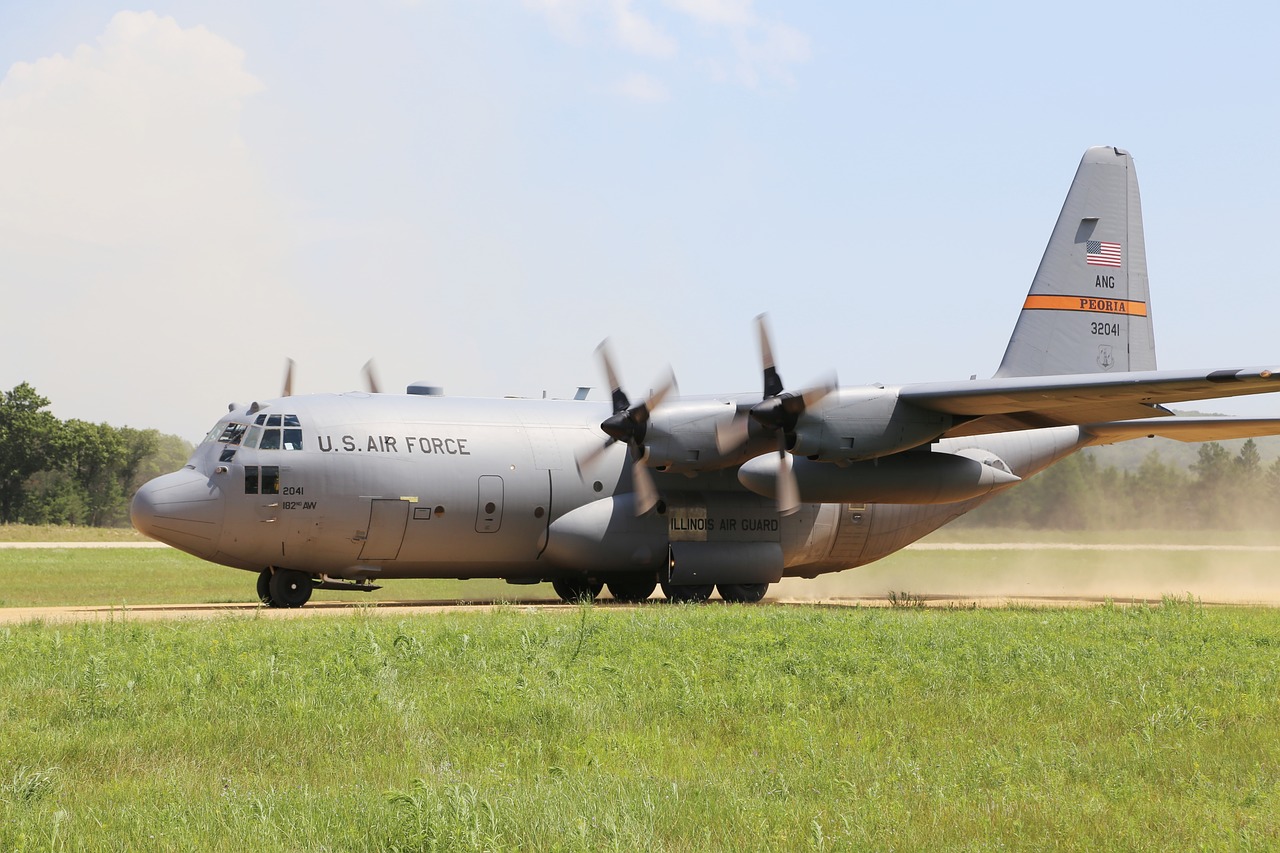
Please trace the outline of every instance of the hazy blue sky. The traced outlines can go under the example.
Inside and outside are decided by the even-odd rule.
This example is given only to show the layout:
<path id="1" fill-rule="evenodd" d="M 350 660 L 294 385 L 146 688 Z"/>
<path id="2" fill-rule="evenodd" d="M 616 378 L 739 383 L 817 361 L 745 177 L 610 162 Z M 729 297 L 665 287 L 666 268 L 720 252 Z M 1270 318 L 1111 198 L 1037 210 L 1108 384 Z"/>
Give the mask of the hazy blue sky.
<path id="1" fill-rule="evenodd" d="M 672 365 L 686 394 L 753 390 L 760 384 L 752 317 L 769 312 L 782 374 L 792 388 L 836 370 L 842 383 L 927 381 L 994 372 L 1082 151 L 1111 143 L 1134 153 L 1142 189 L 1160 367 L 1280 366 L 1275 260 L 1280 192 L 1280 7 L 1273 4 L 879 4 L 702 0 L 537 0 L 498 2 L 173 2 L 150 5 L 19 0 L 0 8 L 0 389 L 30 380 L 61 416 L 163 429 L 196 440 L 232 402 L 278 395 L 285 357 L 298 360 L 298 392 L 358 388 L 361 365 L 372 356 L 388 389 L 426 379 L 457 395 L 570 395 L 578 384 L 603 384 L 592 349 L 608 335 L 634 397 Z M 1280 397 L 1213 408 L 1280 415 Z"/>

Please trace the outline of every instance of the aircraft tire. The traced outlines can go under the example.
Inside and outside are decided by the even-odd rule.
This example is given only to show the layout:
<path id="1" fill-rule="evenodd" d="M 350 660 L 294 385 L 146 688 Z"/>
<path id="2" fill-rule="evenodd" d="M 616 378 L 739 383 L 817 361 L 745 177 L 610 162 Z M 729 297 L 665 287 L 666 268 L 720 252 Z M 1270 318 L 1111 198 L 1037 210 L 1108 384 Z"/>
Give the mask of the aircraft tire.
<path id="1" fill-rule="evenodd" d="M 616 600 L 629 603 L 637 603 L 648 599 L 653 593 L 657 585 L 656 579 L 651 576 L 624 576 L 609 580 L 607 584 L 611 596 Z"/>
<path id="2" fill-rule="evenodd" d="M 670 601 L 681 603 L 699 603 L 707 601 L 710 597 L 714 589 L 714 585 L 709 584 L 703 585 L 680 585 L 663 582 L 661 585 L 664 593 Z"/>
<path id="3" fill-rule="evenodd" d="M 567 603 L 577 603 L 583 601 L 594 601 L 603 589 L 603 582 L 589 579 L 584 577 L 570 577 L 568 578 L 557 578 L 552 581 L 553 588 L 559 597 Z"/>
<path id="4" fill-rule="evenodd" d="M 717 588 L 722 599 L 728 602 L 743 603 L 756 603 L 763 599 L 769 587 L 769 583 L 753 583 L 749 584 L 718 584 Z"/>
<path id="5" fill-rule="evenodd" d="M 305 605 L 311 596 L 313 587 L 311 577 L 303 573 L 292 570 L 276 570 L 271 576 L 269 583 L 269 588 L 272 606 L 286 608 L 296 608 Z"/>
<path id="6" fill-rule="evenodd" d="M 257 592 L 259 600 L 265 605 L 269 607 L 275 607 L 271 596 L 269 584 L 272 574 L 268 568 L 259 573 L 257 580 Z"/>

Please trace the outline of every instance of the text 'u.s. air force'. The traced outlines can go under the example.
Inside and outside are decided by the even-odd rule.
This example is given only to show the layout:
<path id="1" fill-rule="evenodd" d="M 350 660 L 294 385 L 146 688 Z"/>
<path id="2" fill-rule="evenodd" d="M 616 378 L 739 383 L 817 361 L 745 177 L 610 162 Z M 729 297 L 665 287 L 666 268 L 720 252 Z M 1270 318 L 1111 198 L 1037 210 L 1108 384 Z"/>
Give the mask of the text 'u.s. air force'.
<path id="1" fill-rule="evenodd" d="M 370 435 L 358 438 L 351 435 L 343 435 L 335 442 L 332 436 L 320 435 L 316 444 L 322 452 L 402 454 L 411 455 L 438 455 L 469 456 L 468 439 L 459 437 Z"/>

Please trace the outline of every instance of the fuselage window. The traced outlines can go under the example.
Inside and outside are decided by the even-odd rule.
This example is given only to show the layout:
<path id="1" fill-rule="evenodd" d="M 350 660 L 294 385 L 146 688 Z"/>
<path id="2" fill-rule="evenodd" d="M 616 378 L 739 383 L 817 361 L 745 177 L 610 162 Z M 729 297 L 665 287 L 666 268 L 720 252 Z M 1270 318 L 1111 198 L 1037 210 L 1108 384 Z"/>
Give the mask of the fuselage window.
<path id="1" fill-rule="evenodd" d="M 245 494 L 262 494 L 266 495 L 279 494 L 280 486 L 280 466 L 245 466 Z"/>

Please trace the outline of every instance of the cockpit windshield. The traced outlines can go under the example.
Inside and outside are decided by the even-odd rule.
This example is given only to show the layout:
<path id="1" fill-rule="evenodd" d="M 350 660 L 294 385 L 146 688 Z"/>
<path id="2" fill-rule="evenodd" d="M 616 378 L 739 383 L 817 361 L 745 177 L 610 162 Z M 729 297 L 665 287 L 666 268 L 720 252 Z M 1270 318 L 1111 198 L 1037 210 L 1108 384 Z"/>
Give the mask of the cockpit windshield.
<path id="1" fill-rule="evenodd" d="M 228 445 L 228 449 L 223 451 L 224 461 L 229 461 L 228 450 L 242 445 L 246 448 L 262 450 L 303 450 L 303 432 L 298 416 L 293 414 L 270 414 L 262 413 L 257 415 L 252 424 L 234 422 L 216 425 L 205 438 L 206 442 L 214 441 Z"/>
<path id="2" fill-rule="evenodd" d="M 299 418 L 292 414 L 270 414 L 262 413 L 257 416 L 245 442 L 245 446 L 262 450 L 303 450 L 303 438 Z"/>

